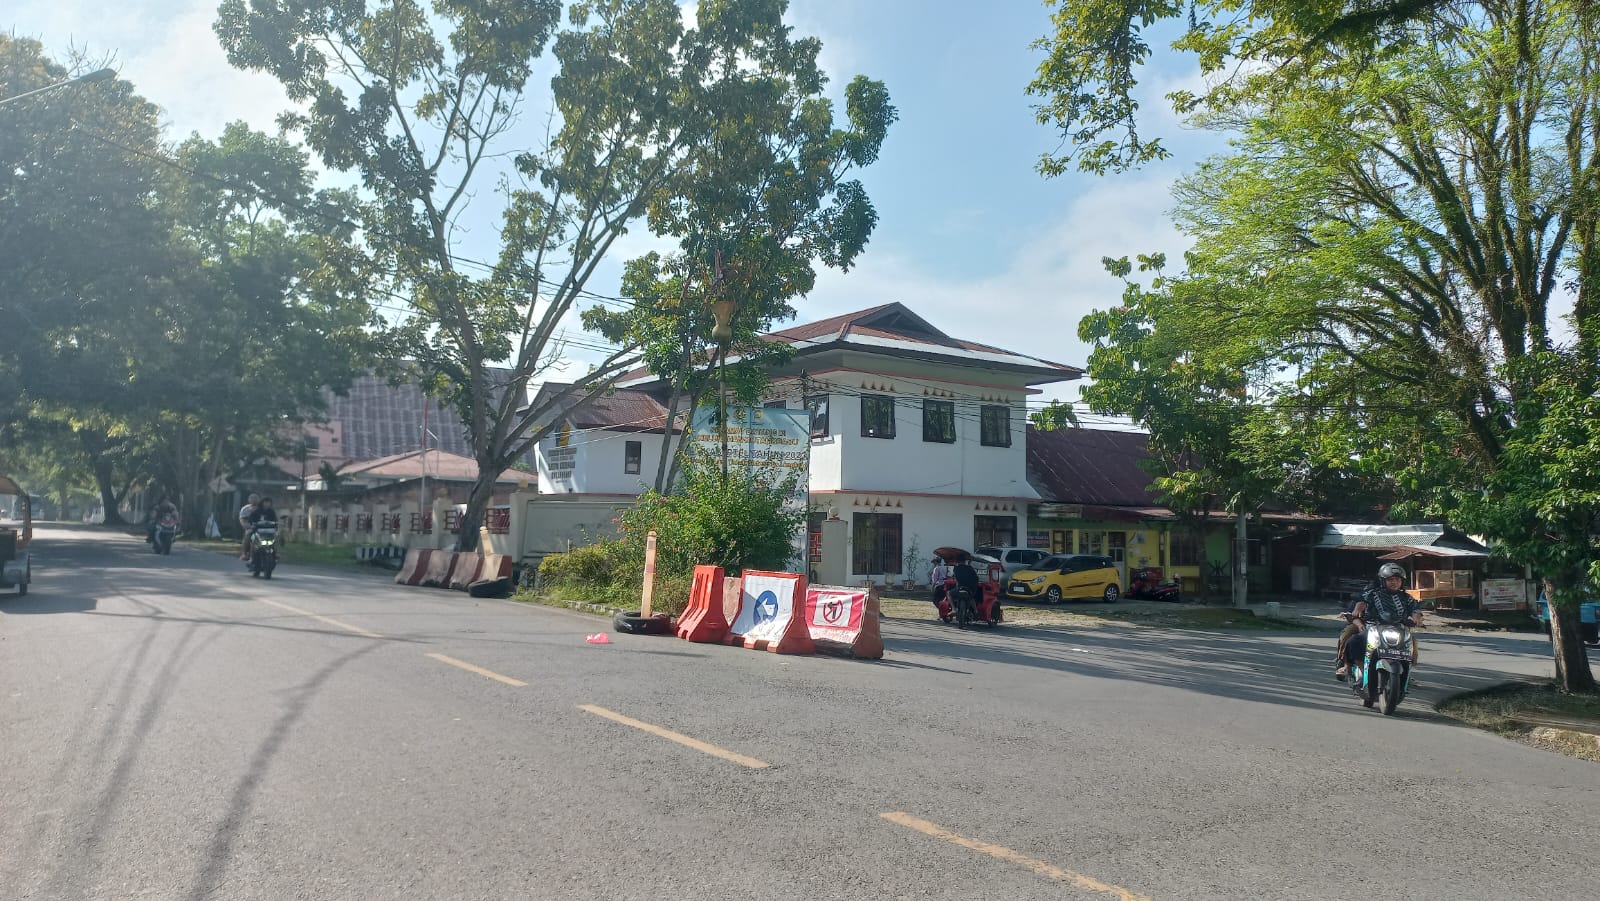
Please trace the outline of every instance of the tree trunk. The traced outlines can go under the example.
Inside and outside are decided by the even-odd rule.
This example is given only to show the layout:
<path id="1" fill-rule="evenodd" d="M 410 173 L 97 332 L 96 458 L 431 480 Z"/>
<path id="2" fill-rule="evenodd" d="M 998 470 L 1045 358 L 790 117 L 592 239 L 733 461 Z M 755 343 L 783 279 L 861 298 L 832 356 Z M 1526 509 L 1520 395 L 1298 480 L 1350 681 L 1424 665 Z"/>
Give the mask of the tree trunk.
<path id="1" fill-rule="evenodd" d="M 656 493 L 665 495 L 669 493 L 669 480 L 675 468 L 669 459 L 673 452 L 673 427 L 683 392 L 681 378 L 674 381 L 667 412 L 655 483 Z"/>
<path id="2" fill-rule="evenodd" d="M 1236 518 L 1233 577 L 1232 584 L 1232 603 L 1235 608 L 1245 608 L 1248 604 L 1248 517 L 1241 504 L 1235 512 Z"/>
<path id="3" fill-rule="evenodd" d="M 121 498 L 117 493 L 113 484 L 114 468 L 111 461 L 105 456 L 106 444 L 105 436 L 99 433 L 81 429 L 77 434 L 90 464 L 105 513 L 104 524 L 118 526 L 127 524 L 120 514 L 119 506 Z"/>
<path id="4" fill-rule="evenodd" d="M 1544 584 L 1550 617 L 1552 645 L 1558 685 L 1564 692 L 1593 693 L 1597 691 L 1597 683 L 1591 670 L 1579 629 L 1581 593 L 1573 589 L 1564 589 L 1553 580 L 1547 578 Z"/>
<path id="5" fill-rule="evenodd" d="M 459 523 L 459 532 L 455 547 L 456 552 L 469 552 L 479 549 L 479 531 L 484 521 L 486 511 L 493 497 L 501 467 L 481 459 L 478 462 L 479 474 L 474 484 L 463 515 Z M 435 523 L 435 529 L 444 529 L 444 523 Z"/>

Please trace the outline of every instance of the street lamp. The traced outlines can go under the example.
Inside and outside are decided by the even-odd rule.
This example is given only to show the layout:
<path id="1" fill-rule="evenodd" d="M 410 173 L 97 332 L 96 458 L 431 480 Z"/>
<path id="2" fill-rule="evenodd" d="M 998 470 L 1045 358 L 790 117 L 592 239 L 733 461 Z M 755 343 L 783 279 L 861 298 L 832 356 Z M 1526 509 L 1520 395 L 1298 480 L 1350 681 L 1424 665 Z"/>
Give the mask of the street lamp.
<path id="1" fill-rule="evenodd" d="M 719 391 L 722 473 L 725 481 L 728 473 L 728 407 L 725 386 L 725 371 L 727 347 L 733 336 L 732 321 L 738 301 L 721 295 L 724 289 L 719 272 L 716 298 L 710 305 L 715 322 L 712 336 L 718 343 L 718 387 Z"/>
<path id="2" fill-rule="evenodd" d="M 0 106 L 26 98 L 71 85 L 90 83 L 107 80 L 115 77 L 117 73 L 112 68 L 103 68 L 77 77 L 65 80 L 29 91 L 10 97 L 0 98 Z"/>

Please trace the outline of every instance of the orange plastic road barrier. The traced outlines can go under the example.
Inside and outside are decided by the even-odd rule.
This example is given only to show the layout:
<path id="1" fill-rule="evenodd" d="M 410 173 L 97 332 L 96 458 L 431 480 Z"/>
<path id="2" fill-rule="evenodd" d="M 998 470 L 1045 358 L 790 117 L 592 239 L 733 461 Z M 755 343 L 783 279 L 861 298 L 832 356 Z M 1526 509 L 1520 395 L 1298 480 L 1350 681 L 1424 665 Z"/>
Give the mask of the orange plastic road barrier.
<path id="1" fill-rule="evenodd" d="M 395 579 L 396 584 L 412 586 L 418 585 L 422 577 L 427 573 L 434 551 L 430 549 L 413 549 L 408 550 L 403 564 Z"/>
<path id="2" fill-rule="evenodd" d="M 458 558 L 465 557 L 475 557 L 475 555 L 466 555 L 445 551 L 435 551 L 431 556 L 424 574 L 417 584 L 426 587 L 448 587 L 450 580 L 450 576 Z"/>
<path id="3" fill-rule="evenodd" d="M 728 624 L 723 607 L 724 570 L 716 566 L 699 565 L 695 567 L 690 597 L 685 612 L 678 617 L 676 632 L 678 637 L 693 642 L 721 642 L 728 630 Z"/>
<path id="4" fill-rule="evenodd" d="M 814 652 L 815 647 L 803 618 L 806 593 L 805 575 L 748 570 L 743 573 L 739 613 L 724 640 L 726 644 L 742 643 L 745 648 L 784 654 L 808 654 Z"/>
<path id="5" fill-rule="evenodd" d="M 848 655 L 860 659 L 881 659 L 884 650 L 879 619 L 879 608 L 876 590 L 822 586 L 811 586 L 807 589 L 804 616 L 808 631 L 818 651 Z"/>

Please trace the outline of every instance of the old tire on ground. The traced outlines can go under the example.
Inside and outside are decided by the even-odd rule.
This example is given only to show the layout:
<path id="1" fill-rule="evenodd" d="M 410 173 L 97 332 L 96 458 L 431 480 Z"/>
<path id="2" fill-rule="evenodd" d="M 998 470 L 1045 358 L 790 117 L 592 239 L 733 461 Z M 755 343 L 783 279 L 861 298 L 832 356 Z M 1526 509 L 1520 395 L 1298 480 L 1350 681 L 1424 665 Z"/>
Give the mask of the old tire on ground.
<path id="1" fill-rule="evenodd" d="M 515 586 L 513 578 L 508 577 L 493 579 L 479 580 L 468 583 L 467 592 L 471 597 L 484 598 L 509 598 L 513 594 Z"/>
<path id="2" fill-rule="evenodd" d="M 668 634 L 671 629 L 671 618 L 666 614 L 655 614 L 649 617 L 642 616 L 639 610 L 617 613 L 613 620 L 615 631 L 631 634 Z"/>

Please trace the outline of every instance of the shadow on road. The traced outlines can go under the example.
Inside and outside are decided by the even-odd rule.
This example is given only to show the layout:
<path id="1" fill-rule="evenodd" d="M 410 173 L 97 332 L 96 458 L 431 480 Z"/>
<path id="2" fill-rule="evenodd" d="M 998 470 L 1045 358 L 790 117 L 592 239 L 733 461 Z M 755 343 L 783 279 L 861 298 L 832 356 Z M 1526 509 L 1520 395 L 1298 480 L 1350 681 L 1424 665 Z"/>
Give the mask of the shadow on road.
<path id="1" fill-rule="evenodd" d="M 1033 627 L 959 630 L 938 623 L 900 620 L 886 636 L 891 652 L 910 652 L 941 660 L 996 663 L 1112 680 L 1129 681 L 1187 690 L 1207 695 L 1309 709 L 1324 709 L 1350 714 L 1371 715 L 1332 674 L 1334 637 L 1320 637 L 1315 646 L 1285 642 L 1284 638 L 1305 638 L 1305 632 L 1282 637 L 1266 633 L 1201 632 L 1121 628 L 1087 631 Z M 1431 704 L 1456 693 L 1524 677 L 1493 668 L 1430 664 L 1430 644 L 1436 650 L 1446 642 L 1464 645 L 1477 652 L 1514 655 L 1516 648 L 1422 635 L 1422 657 L 1415 674 L 1419 684 L 1410 707 L 1400 708 L 1411 718 L 1432 718 Z"/>

